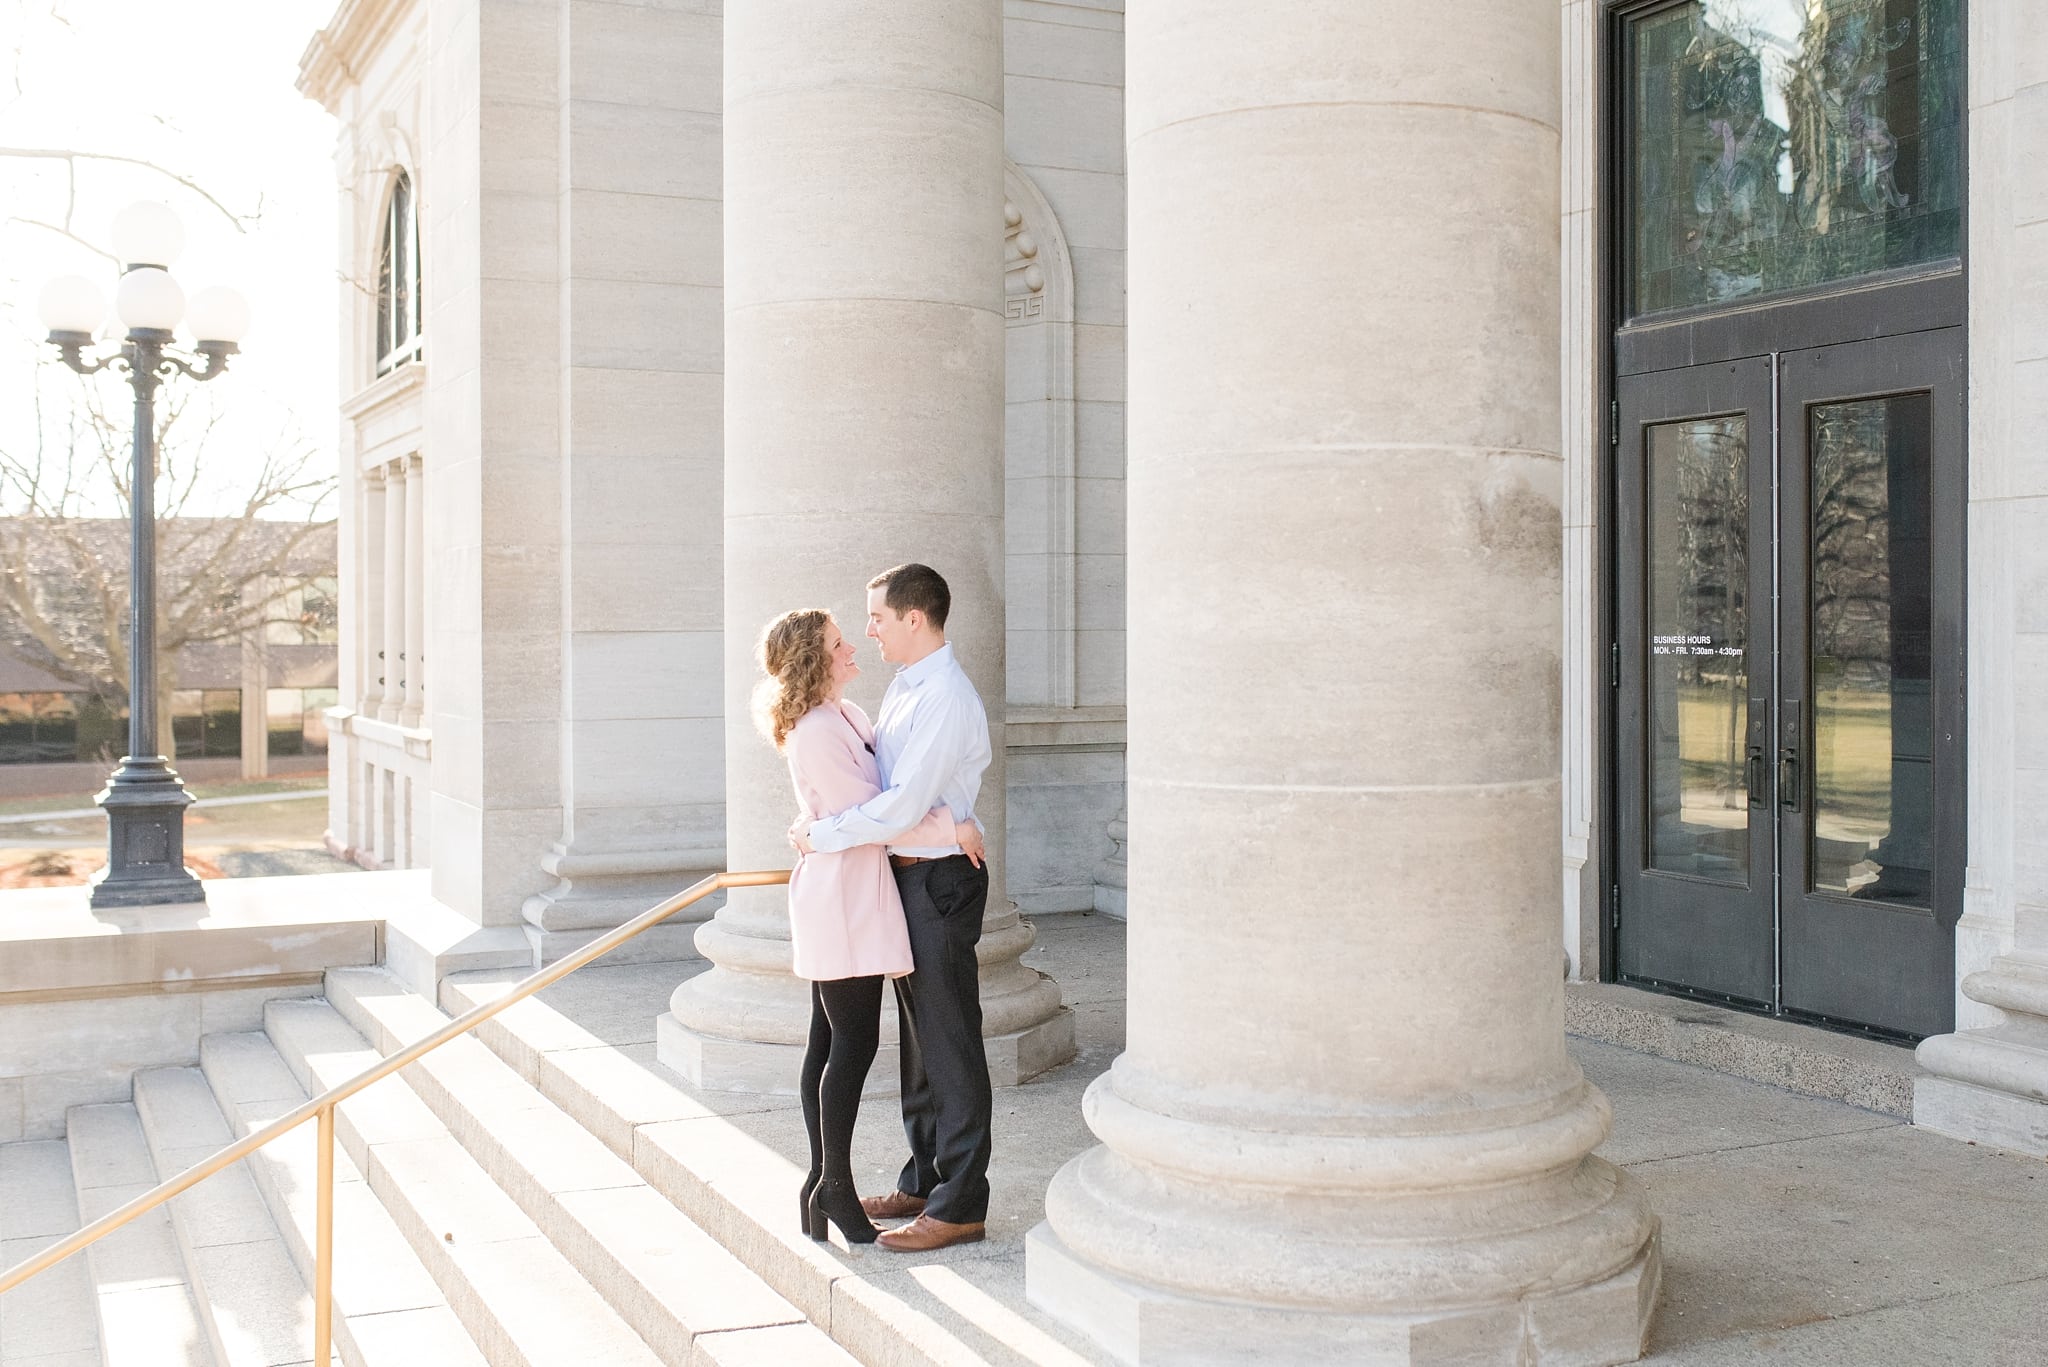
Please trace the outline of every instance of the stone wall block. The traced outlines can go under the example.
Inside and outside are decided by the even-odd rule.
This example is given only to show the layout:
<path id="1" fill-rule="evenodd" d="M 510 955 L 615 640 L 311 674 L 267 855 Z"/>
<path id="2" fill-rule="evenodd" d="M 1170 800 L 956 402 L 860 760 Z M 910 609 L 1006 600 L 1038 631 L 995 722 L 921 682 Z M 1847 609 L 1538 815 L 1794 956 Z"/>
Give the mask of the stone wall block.
<path id="1" fill-rule="evenodd" d="M 722 101 L 721 19 L 715 10 L 592 0 L 564 0 L 571 39 L 566 70 L 571 93 L 579 98 L 599 98 L 622 106 L 718 112 Z"/>
<path id="2" fill-rule="evenodd" d="M 1038 149 L 1027 158 L 1034 171 L 1040 165 L 1074 171 L 1113 175 L 1123 171 L 1125 154 L 1120 138 L 1124 91 L 1118 86 L 1085 84 L 1013 74 L 1005 80 L 1006 125 L 1013 147 Z"/>

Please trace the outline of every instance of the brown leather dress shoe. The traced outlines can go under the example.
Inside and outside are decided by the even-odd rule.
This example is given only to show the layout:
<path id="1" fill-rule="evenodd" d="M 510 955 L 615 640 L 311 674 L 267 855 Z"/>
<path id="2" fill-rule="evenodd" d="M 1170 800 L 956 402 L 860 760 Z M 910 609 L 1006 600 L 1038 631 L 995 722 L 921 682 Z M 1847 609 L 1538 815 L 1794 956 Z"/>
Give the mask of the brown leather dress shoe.
<path id="1" fill-rule="evenodd" d="M 863 1210 L 871 1220 L 908 1219 L 919 1215 L 925 1210 L 926 1199 L 902 1192 L 899 1188 L 881 1196 L 863 1197 L 861 1202 Z"/>
<path id="2" fill-rule="evenodd" d="M 927 1214 L 920 1214 L 911 1224 L 882 1234 L 878 1241 L 883 1247 L 900 1252 L 929 1252 L 955 1245 L 982 1241 L 985 1237 L 984 1222 L 954 1223 L 938 1220 Z"/>

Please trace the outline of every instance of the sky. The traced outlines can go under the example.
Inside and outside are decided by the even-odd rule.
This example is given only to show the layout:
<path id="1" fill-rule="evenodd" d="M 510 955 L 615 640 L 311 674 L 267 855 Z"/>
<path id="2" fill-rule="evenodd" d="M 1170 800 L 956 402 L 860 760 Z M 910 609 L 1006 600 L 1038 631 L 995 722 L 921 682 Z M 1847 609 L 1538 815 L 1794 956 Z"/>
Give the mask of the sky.
<path id="1" fill-rule="evenodd" d="M 205 386 L 200 402 L 217 407 L 221 419 L 203 453 L 211 512 L 237 511 L 267 447 L 300 441 L 314 447 L 321 470 L 335 470 L 339 394 L 336 121 L 294 88 L 299 58 L 339 0 L 0 0 L 0 274 L 0 449 L 23 454 L 35 447 L 34 396 L 39 385 L 46 404 L 75 402 L 81 383 L 96 385 L 109 402 L 126 406 L 128 385 L 114 374 L 79 382 L 42 343 L 36 296 L 49 277 L 77 272 L 95 280 L 111 302 L 116 268 L 84 247 L 25 219 L 62 224 L 69 204 L 73 231 L 105 249 L 113 215 L 136 198 L 163 199 L 184 221 L 187 248 L 171 270 L 189 295 L 208 284 L 232 284 L 252 302 L 253 324 L 227 374 Z M 7 149 L 66 149 L 148 160 L 204 188 L 228 210 L 146 168 L 81 160 L 70 177 L 64 162 L 7 155 Z"/>

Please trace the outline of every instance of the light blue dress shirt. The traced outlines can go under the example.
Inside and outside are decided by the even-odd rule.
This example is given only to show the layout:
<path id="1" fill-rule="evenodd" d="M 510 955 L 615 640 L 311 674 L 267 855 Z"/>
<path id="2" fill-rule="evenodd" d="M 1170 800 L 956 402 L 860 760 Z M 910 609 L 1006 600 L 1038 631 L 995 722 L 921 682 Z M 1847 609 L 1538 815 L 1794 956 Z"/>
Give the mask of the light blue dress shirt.
<path id="1" fill-rule="evenodd" d="M 875 727 L 877 764 L 884 791 L 859 806 L 813 822 L 808 835 L 814 851 L 835 852 L 861 845 L 888 843 L 914 826 L 937 805 L 949 807 L 956 821 L 973 819 L 981 781 L 992 757 L 988 725 L 982 701 L 947 644 L 914 664 L 900 668 L 888 688 Z M 909 847 L 890 844 L 891 853 L 936 858 L 961 853 L 959 845 Z"/>

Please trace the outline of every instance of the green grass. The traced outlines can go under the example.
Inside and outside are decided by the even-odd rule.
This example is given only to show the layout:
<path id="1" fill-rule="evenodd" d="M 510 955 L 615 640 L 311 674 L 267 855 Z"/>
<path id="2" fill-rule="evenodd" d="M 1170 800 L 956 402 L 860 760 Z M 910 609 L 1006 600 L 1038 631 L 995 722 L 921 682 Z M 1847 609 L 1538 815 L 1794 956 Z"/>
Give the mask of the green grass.
<path id="1" fill-rule="evenodd" d="M 328 777 L 323 773 L 274 779 L 193 784 L 190 789 L 196 797 L 208 799 L 221 797 L 324 790 Z M 28 815 L 43 812 L 74 810 L 92 806 L 99 786 L 89 791 L 0 800 L 0 815 Z"/>

